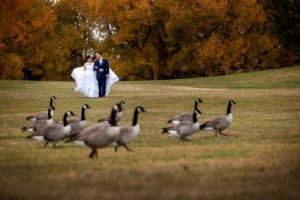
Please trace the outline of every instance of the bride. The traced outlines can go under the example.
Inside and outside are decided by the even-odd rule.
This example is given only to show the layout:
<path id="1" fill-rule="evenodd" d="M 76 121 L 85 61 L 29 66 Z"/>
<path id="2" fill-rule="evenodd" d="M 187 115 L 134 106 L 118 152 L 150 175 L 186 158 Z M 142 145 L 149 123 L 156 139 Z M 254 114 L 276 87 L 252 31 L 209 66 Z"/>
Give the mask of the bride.
<path id="1" fill-rule="evenodd" d="M 79 67 L 74 69 L 72 72 L 71 76 L 76 82 L 77 87 L 76 85 L 75 91 L 83 93 L 86 96 L 92 98 L 98 98 L 99 96 L 99 89 L 98 82 L 96 78 L 96 74 L 94 70 L 93 71 L 94 63 L 93 61 L 92 63 L 92 57 L 88 55 L 86 58 L 86 62 L 83 67 Z M 106 80 L 106 92 L 105 96 L 109 95 L 111 85 L 119 80 L 118 76 L 110 69 L 109 70 L 109 76 Z"/>

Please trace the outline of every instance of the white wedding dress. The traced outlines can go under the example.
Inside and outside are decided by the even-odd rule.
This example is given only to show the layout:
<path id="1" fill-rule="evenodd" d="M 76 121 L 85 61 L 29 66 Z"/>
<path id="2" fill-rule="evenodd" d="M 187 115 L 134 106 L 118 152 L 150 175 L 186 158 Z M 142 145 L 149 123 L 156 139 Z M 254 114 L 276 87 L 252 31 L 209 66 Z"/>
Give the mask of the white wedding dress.
<path id="1" fill-rule="evenodd" d="M 86 66 L 86 71 L 84 71 L 84 67 L 80 67 L 76 68 L 72 71 L 71 77 L 76 81 L 76 85 L 75 91 L 83 93 L 86 96 L 92 98 L 98 98 L 99 96 L 99 89 L 98 82 L 96 78 L 96 73 L 93 69 L 94 63 L 90 62 L 91 63 L 87 63 L 83 64 Z M 105 96 L 109 95 L 111 85 L 119 80 L 118 76 L 110 69 L 109 70 L 109 78 L 107 78 L 106 83 L 106 92 Z"/>

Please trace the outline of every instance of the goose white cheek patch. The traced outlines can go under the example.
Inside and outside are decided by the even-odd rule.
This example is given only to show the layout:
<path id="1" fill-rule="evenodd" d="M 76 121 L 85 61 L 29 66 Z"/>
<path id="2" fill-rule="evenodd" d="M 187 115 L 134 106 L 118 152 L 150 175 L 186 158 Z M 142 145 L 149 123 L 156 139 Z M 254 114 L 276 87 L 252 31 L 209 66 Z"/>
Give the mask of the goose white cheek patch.
<path id="1" fill-rule="evenodd" d="M 33 132 L 34 132 L 33 128 L 31 128 L 26 131 Z"/>
<path id="2" fill-rule="evenodd" d="M 178 135 L 177 131 L 169 131 L 167 132 L 173 136 L 178 136 Z"/>

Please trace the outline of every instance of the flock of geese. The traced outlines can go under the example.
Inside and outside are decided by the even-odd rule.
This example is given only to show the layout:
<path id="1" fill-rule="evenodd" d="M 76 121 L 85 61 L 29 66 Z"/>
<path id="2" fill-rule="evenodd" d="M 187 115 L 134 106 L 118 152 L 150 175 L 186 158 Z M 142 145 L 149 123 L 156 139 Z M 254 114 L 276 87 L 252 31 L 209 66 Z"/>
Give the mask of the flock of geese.
<path id="1" fill-rule="evenodd" d="M 119 146 L 123 146 L 127 151 L 134 151 L 127 146 L 139 135 L 140 127 L 138 120 L 138 114 L 147 111 L 141 106 L 136 107 L 133 114 L 133 120 L 131 125 L 118 126 L 117 123 L 122 119 L 123 106 L 125 103 L 123 100 L 118 103 L 113 105 L 110 115 L 100 119 L 96 122 L 103 122 L 84 129 L 86 123 L 85 110 L 92 108 L 86 104 L 82 105 L 81 114 L 81 118 L 69 118 L 67 117 L 76 115 L 71 111 L 64 112 L 63 121 L 59 122 L 53 122 L 53 113 L 55 109 L 52 102 L 57 98 L 53 95 L 50 99 L 50 105 L 47 111 L 40 112 L 34 115 L 27 117 L 27 120 L 32 120 L 33 122 L 28 125 L 21 128 L 24 131 L 33 132 L 26 138 L 31 138 L 45 143 L 44 148 L 50 143 L 52 143 L 55 149 L 57 142 L 66 139 L 65 143 L 73 142 L 73 143 L 90 147 L 92 150 L 89 156 L 90 158 L 97 157 L 97 149 L 109 146 L 114 147 L 116 153 Z M 187 137 L 200 130 L 204 129 L 214 131 L 216 137 L 218 133 L 227 137 L 227 134 L 221 132 L 232 124 L 233 117 L 231 111 L 231 106 L 237 103 L 231 99 L 228 103 L 226 115 L 217 117 L 200 125 L 198 121 L 202 113 L 198 108 L 198 103 L 203 103 L 203 101 L 199 98 L 195 100 L 194 112 L 185 113 L 171 118 L 166 122 L 174 125 L 162 129 L 162 133 L 166 133 L 172 136 L 176 136 L 183 141 L 190 141 L 185 137 Z"/>

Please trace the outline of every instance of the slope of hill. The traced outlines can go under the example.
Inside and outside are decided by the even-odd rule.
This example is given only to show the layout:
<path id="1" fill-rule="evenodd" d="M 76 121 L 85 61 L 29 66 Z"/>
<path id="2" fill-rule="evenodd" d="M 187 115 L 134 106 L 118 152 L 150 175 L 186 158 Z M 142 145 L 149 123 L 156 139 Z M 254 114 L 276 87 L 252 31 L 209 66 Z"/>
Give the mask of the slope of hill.
<path id="1" fill-rule="evenodd" d="M 293 67 L 289 67 L 271 70 L 244 73 L 231 75 L 210 77 L 189 79 L 166 80 L 158 81 L 153 81 L 149 84 L 170 85 L 177 85 L 204 88 L 202 87 L 215 88 L 251 88 L 255 89 L 278 88 L 300 88 L 300 66 L 295 66 Z"/>

